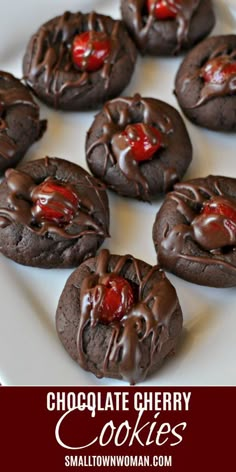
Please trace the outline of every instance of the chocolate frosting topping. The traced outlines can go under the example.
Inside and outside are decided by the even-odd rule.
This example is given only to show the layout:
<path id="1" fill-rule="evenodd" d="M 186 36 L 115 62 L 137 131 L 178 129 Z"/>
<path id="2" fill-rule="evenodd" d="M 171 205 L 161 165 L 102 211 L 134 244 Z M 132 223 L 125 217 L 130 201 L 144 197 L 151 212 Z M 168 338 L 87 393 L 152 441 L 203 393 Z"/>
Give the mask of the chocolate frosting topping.
<path id="1" fill-rule="evenodd" d="M 5 174 L 6 181 L 9 193 L 7 198 L 8 208 L 0 208 L 0 228 L 3 228 L 13 223 L 24 225 L 28 227 L 31 231 L 43 237 L 47 232 L 55 233 L 64 238 L 69 239 L 78 238 L 88 234 L 97 234 L 102 236 L 106 236 L 106 230 L 100 226 L 94 218 L 93 214 L 95 210 L 94 206 L 87 195 L 81 198 L 79 192 L 79 181 L 74 186 L 67 182 L 62 182 L 68 190 L 69 189 L 78 196 L 78 205 L 69 202 L 64 195 L 55 191 L 48 193 L 44 191 L 43 198 L 49 205 L 55 199 L 65 211 L 69 208 L 74 215 L 69 224 L 62 225 L 56 222 L 44 220 L 41 211 L 35 203 L 41 197 L 41 186 L 31 176 L 20 170 L 8 169 Z M 88 190 L 92 185 L 94 189 L 94 183 L 90 182 L 88 175 L 87 182 Z M 44 182 L 55 182 L 49 176 Z M 44 164 L 47 165 L 47 157 Z M 83 180 L 82 186 L 86 185 Z"/>
<path id="2" fill-rule="evenodd" d="M 236 73 L 231 73 L 223 82 L 219 83 L 204 82 L 201 91 L 200 96 L 197 102 L 188 108 L 196 108 L 206 103 L 210 100 L 215 97 L 224 97 L 224 96 L 236 94 Z M 204 70 L 206 66 L 211 60 L 219 57 L 223 59 L 222 68 L 224 63 L 231 63 L 236 62 L 236 49 L 230 52 L 227 44 L 224 44 L 214 49 L 208 59 L 195 71 L 194 75 L 187 76 L 183 82 L 182 87 L 182 92 L 183 94 L 186 87 L 191 80 L 198 77 L 204 81 L 204 79 L 202 78 Z M 220 74 L 220 68 L 219 71 Z"/>
<path id="3" fill-rule="evenodd" d="M 107 31 L 106 23 L 102 16 L 93 12 L 85 15 L 80 12 L 76 13 L 71 13 L 67 10 L 62 16 L 58 18 L 56 23 L 49 22 L 42 26 L 38 32 L 32 38 L 29 47 L 29 51 L 31 59 L 25 70 L 25 78 L 30 86 L 34 89 L 34 84 L 39 76 L 43 76 L 44 85 L 47 95 L 52 94 L 55 98 L 54 106 L 58 107 L 58 100 L 63 93 L 68 89 L 75 89 L 90 82 L 91 74 L 95 74 L 99 73 L 101 78 L 104 79 L 105 88 L 109 87 L 109 82 L 113 66 L 117 59 L 121 51 L 121 46 L 118 40 L 120 21 L 113 21 L 113 26 L 112 31 Z M 109 56 L 105 59 L 104 64 L 99 71 L 94 72 L 80 71 L 74 66 L 72 58 L 71 48 L 74 37 L 85 31 L 100 31 L 105 33 L 110 39 L 111 48 Z M 80 94 L 82 91 L 74 91 L 74 93 Z"/>
<path id="4" fill-rule="evenodd" d="M 157 20 L 153 9 L 152 8 L 148 15 L 146 7 L 145 6 L 146 0 L 129 0 L 129 4 L 132 11 L 134 15 L 134 28 L 140 47 L 145 49 L 145 45 L 150 29 L 152 28 L 156 21 L 163 21 L 161 20 Z M 200 0 L 183 0 L 178 4 L 177 2 L 173 2 L 173 0 L 166 0 L 167 5 L 174 5 L 177 10 L 176 18 L 168 21 L 177 21 L 177 47 L 174 53 L 177 53 L 181 48 L 183 44 L 186 40 L 188 36 L 189 28 L 191 19 L 194 13 L 199 6 Z"/>
<path id="5" fill-rule="evenodd" d="M 2 71 L 0 71 L 0 155 L 3 159 L 8 160 L 12 158 L 17 150 L 17 145 L 10 132 L 8 126 L 8 111 L 14 107 L 23 106 L 27 106 L 33 109 L 38 113 L 38 108 L 37 104 L 33 100 L 29 92 L 25 87 L 10 74 Z M 46 127 L 46 122 L 42 120 L 39 124 L 39 138 L 44 131 Z"/>
<path id="6" fill-rule="evenodd" d="M 99 373 L 100 377 L 105 376 L 110 362 L 115 361 L 119 370 L 119 376 L 133 384 L 145 377 L 152 365 L 154 355 L 161 350 L 164 344 L 171 335 L 170 331 L 171 319 L 178 306 L 178 301 L 175 290 L 158 266 L 150 267 L 145 276 L 141 275 L 140 261 L 129 255 L 119 257 L 111 273 L 121 275 L 127 266 L 131 263 L 134 270 L 137 287 L 137 299 L 129 311 L 121 320 L 112 323 L 112 336 L 104 360 L 103 368 Z M 110 255 L 108 250 L 102 250 L 98 256 L 95 271 L 86 277 L 83 281 L 80 294 L 81 315 L 79 323 L 77 337 L 78 359 L 81 366 L 86 369 L 87 362 L 83 339 L 86 328 L 95 329 L 99 321 L 98 310 L 102 292 L 98 290 L 98 286 L 108 274 Z M 149 359 L 146 368 L 143 367 L 140 347 L 149 337 L 151 341 Z M 154 274 L 158 274 L 158 279 Z"/>
<path id="7" fill-rule="evenodd" d="M 215 251 L 228 246 L 236 246 L 236 222 L 232 220 L 226 215 L 220 213 L 216 214 L 212 211 L 208 210 L 207 216 L 204 212 L 204 206 L 203 208 L 203 212 L 194 218 L 191 224 L 192 225 L 194 238 L 204 249 L 211 251 L 211 250 Z M 216 206 L 229 209 L 233 215 L 236 215 L 236 200 L 219 196 L 210 198 L 209 202 Z"/>
<path id="8" fill-rule="evenodd" d="M 177 204 L 176 209 L 184 218 L 184 223 L 177 224 L 171 230 L 167 223 L 160 246 L 163 254 L 171 253 L 171 257 L 175 259 L 176 263 L 181 258 L 189 261 L 210 264 L 215 264 L 220 265 L 230 272 L 236 272 L 236 266 L 227 259 L 227 253 L 235 251 L 236 245 L 236 226 L 234 222 L 230 222 L 228 217 L 221 214 L 204 213 L 204 203 L 213 201 L 219 205 L 226 205 L 236 212 L 236 198 L 230 197 L 221 190 L 218 178 L 213 176 L 209 176 L 205 185 L 198 185 L 191 182 L 187 183 L 179 183 L 175 185 L 173 192 L 169 193 L 167 199 L 174 200 Z M 193 241 L 202 249 L 201 255 L 197 256 L 185 253 L 186 243 L 188 239 Z"/>
<path id="9" fill-rule="evenodd" d="M 141 197 L 140 187 L 144 190 L 147 199 L 148 201 L 149 186 L 146 178 L 142 173 L 142 164 L 138 164 L 133 157 L 130 148 L 121 133 L 128 125 L 132 129 L 132 123 L 137 122 L 137 117 L 133 112 L 138 110 L 139 122 L 156 127 L 162 134 L 162 147 L 168 147 L 169 135 L 175 132 L 170 118 L 160 110 L 152 105 L 152 102 L 147 99 L 143 98 L 137 93 L 132 98 L 122 97 L 109 101 L 103 108 L 103 112 L 106 118 L 103 128 L 101 136 L 91 144 L 86 151 L 87 160 L 95 147 L 103 145 L 106 157 L 104 162 L 103 175 L 105 175 L 110 165 L 117 165 L 128 180 L 134 182 L 136 186 L 136 193 L 137 197 Z M 163 165 L 164 177 L 165 181 L 163 186 L 167 189 L 171 184 L 176 178 L 176 169 L 169 169 L 168 173 Z M 153 155 L 153 159 L 158 158 L 158 151 Z"/>

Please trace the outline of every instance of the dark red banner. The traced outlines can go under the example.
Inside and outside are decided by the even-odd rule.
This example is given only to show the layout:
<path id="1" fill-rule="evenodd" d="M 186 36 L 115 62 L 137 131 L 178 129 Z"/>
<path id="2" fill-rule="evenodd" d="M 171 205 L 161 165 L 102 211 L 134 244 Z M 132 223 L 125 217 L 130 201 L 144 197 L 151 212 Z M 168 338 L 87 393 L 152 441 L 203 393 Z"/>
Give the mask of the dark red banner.
<path id="1" fill-rule="evenodd" d="M 96 469 L 103 471 L 128 469 L 132 471 L 140 469 L 151 471 L 152 466 L 165 471 L 182 472 L 233 470 L 235 460 L 235 440 L 234 425 L 236 418 L 235 397 L 236 387 L 222 387 L 140 388 L 136 387 L 124 388 L 94 388 L 82 387 L 78 388 L 48 387 L 0 387 L 1 451 L 0 467 L 4 472 L 21 470 L 25 472 L 40 471 L 64 471 Z"/>

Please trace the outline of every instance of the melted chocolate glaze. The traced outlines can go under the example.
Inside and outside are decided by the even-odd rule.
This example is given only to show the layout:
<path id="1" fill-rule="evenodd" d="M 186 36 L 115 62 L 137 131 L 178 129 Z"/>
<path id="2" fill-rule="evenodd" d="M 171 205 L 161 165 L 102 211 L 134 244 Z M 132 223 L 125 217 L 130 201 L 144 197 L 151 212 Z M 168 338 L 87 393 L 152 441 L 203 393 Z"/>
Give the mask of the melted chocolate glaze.
<path id="1" fill-rule="evenodd" d="M 138 284 L 138 299 L 127 314 L 118 322 L 113 322 L 111 339 L 104 360 L 103 369 L 99 372 L 98 376 L 102 377 L 106 375 L 110 362 L 115 361 L 119 367 L 119 376 L 133 384 L 138 381 L 143 380 L 152 366 L 154 355 L 162 350 L 163 345 L 170 338 L 170 327 L 172 315 L 178 307 L 178 301 L 175 289 L 158 266 L 151 267 L 145 276 L 141 277 L 140 261 L 129 255 L 119 257 L 112 273 L 120 275 L 125 266 L 131 263 L 135 272 Z M 99 322 L 99 304 L 102 294 L 97 288 L 98 284 L 108 275 L 108 268 L 110 255 L 108 250 L 103 249 L 97 257 L 97 263 L 95 272 L 85 278 L 82 284 L 80 295 L 81 314 L 77 337 L 78 361 L 85 370 L 87 364 L 83 341 L 85 328 L 89 325 L 93 330 Z M 149 336 L 151 340 L 150 351 L 147 367 L 143 370 L 140 346 Z M 151 285 L 152 276 L 158 272 L 160 279 Z"/>
<path id="2" fill-rule="evenodd" d="M 139 107 L 140 120 L 145 124 L 157 127 L 162 134 L 162 147 L 167 147 L 169 134 L 174 132 L 173 126 L 169 117 L 161 112 L 158 108 L 151 105 L 146 98 L 142 98 L 139 94 L 135 94 L 133 98 L 120 97 L 109 102 L 104 106 L 103 111 L 106 117 L 106 121 L 103 127 L 102 134 L 86 151 L 87 160 L 96 146 L 103 145 L 106 158 L 104 164 L 103 175 L 106 174 L 109 164 L 118 166 L 127 179 L 135 183 L 136 187 L 137 197 L 141 197 L 140 187 L 145 191 L 147 201 L 149 199 L 149 186 L 147 180 L 141 172 L 141 165 L 133 158 L 131 149 L 127 142 L 123 137 L 121 133 L 125 128 L 133 122 L 133 108 Z M 170 188 L 172 182 L 177 180 L 176 170 L 172 168 L 167 172 L 163 165 L 164 175 L 164 188 Z M 112 114 L 109 107 L 109 104 L 117 109 L 117 113 Z M 158 158 L 158 151 L 151 157 Z M 119 104 L 123 106 L 119 112 Z"/>
<path id="3" fill-rule="evenodd" d="M 35 110 L 37 113 L 39 109 L 36 103 L 32 99 L 27 89 L 22 85 L 18 83 L 16 79 L 14 79 L 12 75 L 5 72 L 0 72 L 0 141 L 0 155 L 3 159 L 7 160 L 12 159 L 17 150 L 17 145 L 12 137 L 8 135 L 9 131 L 7 121 L 7 116 L 8 110 L 14 107 L 21 106 L 27 106 Z M 46 121 L 44 120 L 39 123 L 39 132 L 38 139 L 42 135 L 46 128 Z"/>
<path id="4" fill-rule="evenodd" d="M 204 81 L 199 100 L 195 104 L 187 108 L 196 108 L 206 103 L 210 100 L 215 97 L 223 97 L 228 95 L 232 95 L 236 93 L 236 73 L 233 73 L 223 82 L 219 84 L 212 83 Z M 194 74 L 187 76 L 183 82 L 182 87 L 182 94 L 186 86 L 190 81 L 197 77 L 202 78 L 204 70 L 208 62 L 217 57 L 223 57 L 225 61 L 230 63 L 236 61 L 236 48 L 228 54 L 228 48 L 227 44 L 224 44 L 219 47 L 214 49 L 209 57 L 200 68 L 198 68 Z"/>
<path id="5" fill-rule="evenodd" d="M 17 150 L 17 146 L 14 140 L 6 134 L 7 126 L 5 123 L 4 129 L 3 127 L 0 131 L 0 154 L 3 159 L 7 160 L 12 159 Z"/>
<path id="6" fill-rule="evenodd" d="M 236 221 L 227 216 L 227 210 L 225 215 L 220 213 L 218 214 L 208 210 L 207 215 L 204 211 L 204 206 L 202 213 L 193 220 L 191 224 L 193 229 L 194 239 L 203 248 L 210 251 L 218 251 L 226 247 L 236 247 Z M 236 201 L 231 198 L 226 198 L 221 196 L 210 198 L 209 203 L 216 206 L 228 209 L 233 215 L 236 215 Z"/>
<path id="7" fill-rule="evenodd" d="M 108 87 L 113 65 L 116 61 L 121 51 L 121 46 L 118 40 L 118 36 L 120 21 L 114 21 L 113 27 L 111 33 L 106 30 L 106 23 L 103 19 L 103 16 L 92 12 L 89 14 L 85 15 L 80 12 L 71 14 L 67 10 L 58 20 L 54 29 L 50 22 L 42 27 L 32 38 L 29 47 L 29 53 L 31 57 L 31 61 L 25 71 L 25 78 L 30 86 L 34 89 L 34 83 L 40 75 L 43 75 L 45 88 L 47 95 L 53 93 L 55 100 L 54 106 L 58 107 L 58 100 L 66 89 L 74 89 L 84 85 L 90 81 L 90 77 L 93 72 L 79 71 L 74 64 L 72 59 L 71 48 L 74 37 L 79 34 L 85 31 L 101 31 L 108 35 L 110 40 L 111 48 L 109 56 L 105 59 L 104 64 L 100 70 L 100 75 L 105 84 L 105 88 Z M 72 71 L 76 72 L 77 80 L 62 80 L 62 76 Z M 78 94 L 82 92 L 78 91 Z"/>
<path id="8" fill-rule="evenodd" d="M 199 186 L 192 183 L 179 183 L 175 185 L 174 191 L 168 194 L 167 198 L 173 200 L 177 203 L 176 211 L 180 213 L 185 219 L 187 223 L 177 224 L 169 231 L 169 225 L 166 226 L 160 246 L 162 251 L 166 254 L 171 253 L 171 257 L 177 262 L 179 258 L 211 265 L 214 264 L 223 266 L 226 270 L 236 272 L 236 266 L 227 261 L 224 261 L 225 253 L 225 248 L 230 248 L 233 252 L 236 247 L 236 226 L 231 224 L 230 228 L 226 222 L 227 218 L 221 215 L 206 215 L 200 213 L 205 202 L 214 198 L 219 204 L 227 204 L 236 212 L 236 199 L 229 197 L 222 192 L 217 177 L 211 176 L 208 179 L 209 184 Z M 201 256 L 192 256 L 189 254 L 184 254 L 185 241 L 189 238 L 196 242 L 206 253 Z M 217 231 L 212 231 L 212 223 L 217 225 Z M 220 257 L 207 257 L 207 251 L 212 255 Z M 209 189 L 211 185 L 213 190 Z"/>
<path id="9" fill-rule="evenodd" d="M 129 4 L 132 11 L 134 15 L 134 29 L 138 39 L 139 44 L 141 49 L 145 49 L 145 44 L 146 44 L 150 29 L 151 29 L 156 21 L 163 21 L 156 19 L 154 9 L 152 9 L 148 14 L 144 14 L 144 6 L 145 2 L 142 0 L 129 0 Z M 190 22 L 193 15 L 199 6 L 200 0 L 181 0 L 181 3 L 175 3 L 175 7 L 177 10 L 177 14 L 175 20 L 171 19 L 170 21 L 177 21 L 177 46 L 173 53 L 177 53 L 181 48 L 183 44 L 187 39 L 189 30 Z M 166 0 L 167 5 L 173 5 L 173 0 Z"/>
<path id="10" fill-rule="evenodd" d="M 62 183 L 78 196 L 78 204 L 77 208 L 73 205 L 69 203 L 67 199 L 61 194 L 57 192 L 44 193 L 44 199 L 48 202 L 54 199 L 62 204 L 62 207 L 66 210 L 69 205 L 73 211 L 74 216 L 69 224 L 63 226 L 54 222 L 45 221 L 40 217 L 41 213 L 37 210 L 37 206 L 33 204 L 40 196 L 40 187 L 31 176 L 21 171 L 12 169 L 8 169 L 5 174 L 7 185 L 9 190 L 8 199 L 8 208 L 0 208 L 0 228 L 4 228 L 12 223 L 15 223 L 27 226 L 33 232 L 43 237 L 47 232 L 55 233 L 64 238 L 69 239 L 79 238 L 87 234 L 95 234 L 103 236 L 107 235 L 105 230 L 96 222 L 93 216 L 95 209 L 88 196 L 81 198 L 78 192 L 79 181 L 76 183 L 76 187 L 66 182 Z M 94 184 L 90 181 L 88 175 L 87 183 L 88 189 L 92 186 L 94 189 Z M 52 180 L 49 176 L 45 181 Z M 81 185 L 86 186 L 84 180 Z M 44 164 L 47 165 L 47 157 Z"/>

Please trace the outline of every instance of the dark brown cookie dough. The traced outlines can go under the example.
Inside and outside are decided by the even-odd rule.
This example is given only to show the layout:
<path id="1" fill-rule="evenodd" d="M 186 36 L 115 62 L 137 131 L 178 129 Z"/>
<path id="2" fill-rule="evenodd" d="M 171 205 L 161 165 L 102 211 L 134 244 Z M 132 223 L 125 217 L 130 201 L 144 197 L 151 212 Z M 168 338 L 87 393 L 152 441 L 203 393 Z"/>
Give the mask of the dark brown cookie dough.
<path id="1" fill-rule="evenodd" d="M 150 6 L 149 0 L 121 0 L 121 10 L 123 19 L 131 36 L 142 54 L 147 54 L 156 56 L 163 55 L 174 55 L 191 48 L 198 42 L 210 33 L 215 23 L 215 17 L 211 0 L 182 0 L 178 2 L 171 0 L 166 0 L 167 7 L 176 11 L 176 16 L 172 18 L 162 19 L 158 19 L 155 15 L 155 5 Z"/>
<path id="2" fill-rule="evenodd" d="M 12 75 L 4 71 L 0 71 L 0 174 L 6 169 L 10 167 L 14 167 L 24 155 L 30 146 L 38 139 L 42 136 L 46 128 L 46 120 L 40 121 L 39 114 L 39 107 L 34 101 L 26 87 L 16 78 Z"/>
<path id="3" fill-rule="evenodd" d="M 129 255 L 122 256 L 112 255 L 106 250 L 102 250 L 97 257 L 88 260 L 79 266 L 68 279 L 59 301 L 56 316 L 56 325 L 59 337 L 70 356 L 79 363 L 81 367 L 95 374 L 99 378 L 104 376 L 126 380 L 132 384 L 142 381 L 148 375 L 156 371 L 162 363 L 175 349 L 181 333 L 182 325 L 182 313 L 175 290 L 158 266 L 151 266 Z M 118 277 L 132 287 L 134 297 L 127 310 L 127 288 L 123 291 L 122 302 L 123 316 L 106 324 L 100 320 L 101 311 L 100 307 L 105 305 L 106 290 L 105 285 L 110 277 Z"/>
<path id="4" fill-rule="evenodd" d="M 110 17 L 93 12 L 88 14 L 66 12 L 62 15 L 52 19 L 40 27 L 38 31 L 32 37 L 27 47 L 23 63 L 23 70 L 26 83 L 39 98 L 52 107 L 67 110 L 82 110 L 95 109 L 102 105 L 105 101 L 120 94 L 130 81 L 134 68 L 137 54 L 136 49 L 123 24 L 120 20 L 115 20 Z M 110 42 L 110 53 L 105 59 L 102 67 L 95 71 L 79 70 L 74 63 L 72 53 L 72 46 L 75 36 L 87 31 L 97 31 L 106 34 Z"/>
<path id="5" fill-rule="evenodd" d="M 153 238 L 158 257 L 159 264 L 165 269 L 188 281 L 202 285 L 217 287 L 230 287 L 236 285 L 236 179 L 218 176 L 207 176 L 209 177 L 196 179 L 186 182 L 176 184 L 173 192 L 169 193 L 156 217 L 153 229 Z"/>
<path id="6" fill-rule="evenodd" d="M 51 268 L 56 267 L 61 268 L 74 267 L 87 258 L 94 255 L 108 234 L 109 216 L 108 199 L 105 191 L 98 182 L 79 166 L 62 159 L 45 157 L 47 158 L 29 162 L 18 170 L 7 169 L 4 180 L 0 186 L 0 251 L 6 256 L 21 264 L 38 267 Z"/>
<path id="7" fill-rule="evenodd" d="M 219 131 L 236 131 L 236 35 L 222 35 L 208 38 L 198 45 L 186 56 L 179 69 L 176 77 L 175 86 L 175 93 L 180 106 L 185 114 L 191 121 L 200 126 Z"/>
<path id="8" fill-rule="evenodd" d="M 175 182 L 182 178 L 192 159 L 192 146 L 182 118 L 176 110 L 165 102 L 151 98 L 144 98 L 137 94 L 133 97 L 120 97 L 105 104 L 103 110 L 98 113 L 87 135 L 86 146 L 86 156 L 88 165 L 92 173 L 101 180 L 111 189 L 122 195 L 145 200 L 149 200 L 161 193 L 169 191 Z M 135 141 L 135 126 L 139 122 L 147 135 L 151 125 L 151 133 L 156 130 L 160 135 L 160 146 L 150 159 L 137 162 L 134 158 L 133 152 L 123 133 L 128 129 L 133 141 Z"/>

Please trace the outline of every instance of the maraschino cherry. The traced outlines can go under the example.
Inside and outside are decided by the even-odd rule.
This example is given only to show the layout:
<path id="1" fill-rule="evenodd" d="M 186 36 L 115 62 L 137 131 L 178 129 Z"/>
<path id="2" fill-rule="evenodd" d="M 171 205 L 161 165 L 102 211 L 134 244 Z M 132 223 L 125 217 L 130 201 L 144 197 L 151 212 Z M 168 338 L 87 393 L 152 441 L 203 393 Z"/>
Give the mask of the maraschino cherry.
<path id="1" fill-rule="evenodd" d="M 138 162 L 145 161 L 151 159 L 155 152 L 161 147 L 162 143 L 162 137 L 161 133 L 158 129 L 153 126 L 141 123 L 135 123 L 126 127 L 120 134 L 125 140 L 127 147 L 130 147 L 131 153 L 134 160 Z"/>
<path id="2" fill-rule="evenodd" d="M 202 69 L 201 73 L 201 77 L 203 78 L 205 82 L 213 84 L 222 84 L 228 80 L 232 75 L 236 75 L 236 60 L 229 59 L 229 56 L 225 55 L 223 56 L 219 56 L 209 60 Z"/>
<path id="3" fill-rule="evenodd" d="M 225 198 L 221 196 L 216 196 L 205 202 L 199 215 L 193 220 L 192 225 L 195 240 L 205 249 L 210 250 L 220 249 L 226 246 L 231 246 L 236 244 L 236 202 L 231 199 Z"/>
<path id="4" fill-rule="evenodd" d="M 154 13 L 154 16 L 159 20 L 167 20 L 176 18 L 178 11 L 176 4 L 180 4 L 180 0 L 148 0 L 147 3 L 149 13 Z"/>
<path id="5" fill-rule="evenodd" d="M 73 189 L 69 186 L 52 178 L 49 178 L 34 188 L 31 197 L 34 204 L 31 211 L 36 221 L 41 222 L 46 221 L 55 223 L 59 225 L 70 224 L 76 212 L 79 200 L 78 196 Z"/>
<path id="6" fill-rule="evenodd" d="M 73 62 L 78 69 L 82 71 L 91 72 L 97 71 L 99 69 L 103 66 L 105 59 L 109 56 L 111 49 L 111 43 L 109 38 L 104 32 L 98 31 L 87 31 L 82 33 L 75 36 L 73 41 L 72 48 L 72 58 Z"/>
<path id="7" fill-rule="evenodd" d="M 218 215 L 224 217 L 226 227 L 231 227 L 236 229 L 236 203 L 231 202 L 230 200 L 224 199 L 221 197 L 214 197 L 216 198 L 212 198 L 204 204 L 201 214 L 204 216 L 214 215 Z"/>
<path id="8" fill-rule="evenodd" d="M 102 282 L 103 296 L 100 304 L 97 311 L 98 315 L 99 321 L 104 324 L 108 324 L 112 322 L 119 321 L 130 309 L 134 302 L 134 296 L 132 288 L 130 284 L 127 280 L 120 276 L 114 273 L 106 276 Z"/>

